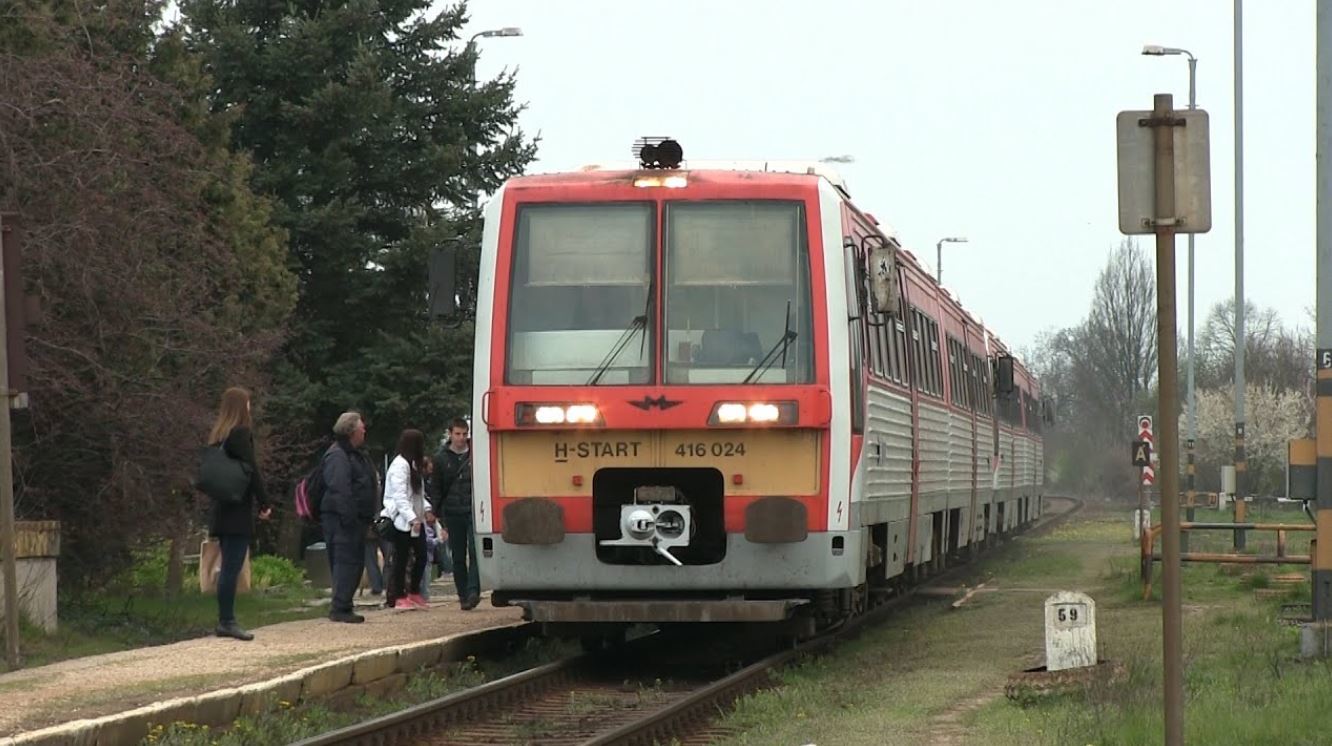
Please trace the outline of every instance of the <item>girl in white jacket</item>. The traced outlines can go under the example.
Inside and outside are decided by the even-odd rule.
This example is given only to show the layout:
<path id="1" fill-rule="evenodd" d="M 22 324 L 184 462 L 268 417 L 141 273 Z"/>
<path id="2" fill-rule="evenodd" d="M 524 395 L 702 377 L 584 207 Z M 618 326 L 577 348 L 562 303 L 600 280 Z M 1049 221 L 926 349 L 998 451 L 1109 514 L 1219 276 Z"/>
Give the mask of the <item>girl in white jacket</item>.
<path id="1" fill-rule="evenodd" d="M 427 560 L 427 549 L 423 524 L 426 511 L 432 508 L 425 495 L 425 440 L 422 431 L 410 429 L 402 431 L 397 448 L 397 455 L 387 468 L 382 515 L 392 519 L 393 525 L 387 537 L 393 547 L 386 601 L 391 608 L 400 610 L 428 608 L 428 604 L 420 594 L 415 592 L 420 586 Z"/>

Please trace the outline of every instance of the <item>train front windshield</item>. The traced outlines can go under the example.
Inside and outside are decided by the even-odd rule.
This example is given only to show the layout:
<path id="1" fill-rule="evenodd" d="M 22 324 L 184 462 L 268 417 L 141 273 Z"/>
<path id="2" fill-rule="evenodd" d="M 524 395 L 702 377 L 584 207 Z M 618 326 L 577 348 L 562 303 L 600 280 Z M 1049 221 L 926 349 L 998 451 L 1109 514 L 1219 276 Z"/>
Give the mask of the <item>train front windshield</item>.
<path id="1" fill-rule="evenodd" d="M 507 347 L 507 381 L 517 385 L 652 384 L 656 346 L 655 267 L 665 266 L 665 382 L 671 384 L 808 383 L 813 381 L 813 350 L 807 229 L 802 206 L 794 201 L 675 201 L 665 203 L 662 228 L 665 262 L 657 262 L 656 206 L 650 203 L 530 205 L 519 207 L 515 239 Z"/>
<path id="2" fill-rule="evenodd" d="M 650 383 L 653 324 L 641 321 L 648 311 L 655 238 L 655 209 L 651 203 L 628 204 L 525 205 L 518 210 L 508 334 L 507 376 L 509 384 L 560 385 L 612 384 Z"/>
<path id="3" fill-rule="evenodd" d="M 803 209 L 799 203 L 767 201 L 668 202 L 663 233 L 667 251 L 666 320 L 666 382 L 676 384 L 807 383 L 813 380 L 809 266 Z"/>

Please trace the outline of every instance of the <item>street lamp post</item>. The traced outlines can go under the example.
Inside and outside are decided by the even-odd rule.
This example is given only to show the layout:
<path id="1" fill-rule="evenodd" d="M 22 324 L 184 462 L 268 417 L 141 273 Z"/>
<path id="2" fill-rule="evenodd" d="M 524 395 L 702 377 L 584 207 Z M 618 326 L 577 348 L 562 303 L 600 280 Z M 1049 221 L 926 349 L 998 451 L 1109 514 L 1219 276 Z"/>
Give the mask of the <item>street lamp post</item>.
<path id="1" fill-rule="evenodd" d="M 519 37 L 524 35 L 520 27 L 504 27 L 497 29 L 483 30 L 472 35 L 467 42 L 467 52 L 472 54 L 478 39 L 491 38 Z M 470 79 L 471 88 L 476 89 L 476 64 L 473 60 Z M 473 193 L 473 207 L 479 204 L 479 195 Z M 475 150 L 479 153 L 484 146 L 478 144 Z"/>
<path id="2" fill-rule="evenodd" d="M 942 245 L 945 243 L 967 243 L 968 239 L 964 237 L 946 237 L 939 240 L 936 245 L 936 282 L 942 286 Z"/>
<path id="3" fill-rule="evenodd" d="M 506 27 L 498 29 L 485 30 L 476 33 L 471 36 L 467 44 L 467 50 L 470 52 L 475 46 L 478 39 L 487 38 L 519 37 L 523 35 L 521 28 L 517 27 Z M 476 83 L 476 75 L 475 66 L 474 64 L 471 73 L 471 82 L 474 87 Z"/>
<path id="4" fill-rule="evenodd" d="M 1187 354 L 1186 369 L 1187 405 L 1186 472 L 1186 520 L 1193 521 L 1195 517 L 1194 507 L 1196 495 L 1195 488 L 1195 468 L 1196 414 L 1194 337 L 1195 321 L 1194 280 L 1195 270 L 1194 233 L 1190 232 L 1188 236 L 1187 263 Z M 1197 60 L 1193 54 L 1186 49 L 1153 45 L 1145 45 L 1141 54 L 1148 56 L 1165 56 L 1182 55 L 1187 57 L 1189 72 L 1189 85 L 1188 108 L 1192 110 L 1196 109 L 1196 68 Z M 1181 534 L 1181 552 L 1188 552 L 1188 534 Z"/>

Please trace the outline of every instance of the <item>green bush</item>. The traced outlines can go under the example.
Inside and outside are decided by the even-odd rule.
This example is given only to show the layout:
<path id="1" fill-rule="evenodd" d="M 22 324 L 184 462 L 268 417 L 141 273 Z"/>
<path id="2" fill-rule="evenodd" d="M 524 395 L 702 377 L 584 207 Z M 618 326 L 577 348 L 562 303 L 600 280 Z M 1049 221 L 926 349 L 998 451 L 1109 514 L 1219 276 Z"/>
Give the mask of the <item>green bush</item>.
<path id="1" fill-rule="evenodd" d="M 158 539 L 141 545 L 131 551 L 131 562 L 128 568 L 115 577 L 110 586 L 114 593 L 160 596 L 165 590 L 170 550 L 170 540 Z M 182 578 L 182 590 L 187 593 L 193 592 L 197 593 L 199 585 L 197 564 L 186 564 Z"/>
<path id="2" fill-rule="evenodd" d="M 125 579 L 132 588 L 140 591 L 161 592 L 165 587 L 169 554 L 169 541 L 159 540 L 139 547 L 132 551 L 133 560 Z"/>
<path id="3" fill-rule="evenodd" d="M 300 587 L 305 579 L 304 570 L 285 558 L 271 555 L 264 555 L 251 557 L 251 585 L 254 590 L 261 591 L 279 587 L 292 588 Z"/>

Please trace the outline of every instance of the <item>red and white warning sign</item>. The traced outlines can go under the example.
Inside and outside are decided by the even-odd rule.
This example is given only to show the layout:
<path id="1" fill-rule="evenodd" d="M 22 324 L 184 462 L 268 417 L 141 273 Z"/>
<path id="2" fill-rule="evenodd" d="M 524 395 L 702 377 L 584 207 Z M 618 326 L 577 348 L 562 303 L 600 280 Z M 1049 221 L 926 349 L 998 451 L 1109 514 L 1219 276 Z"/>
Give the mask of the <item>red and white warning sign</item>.
<path id="1" fill-rule="evenodd" d="M 1153 424 L 1152 416 L 1142 415 L 1137 418 L 1138 430 L 1138 440 L 1144 441 L 1148 443 L 1153 454 L 1155 453 L 1154 437 L 1152 428 Z M 1142 484 L 1146 486 L 1154 486 L 1155 476 L 1154 466 L 1148 465 L 1142 468 Z"/>

